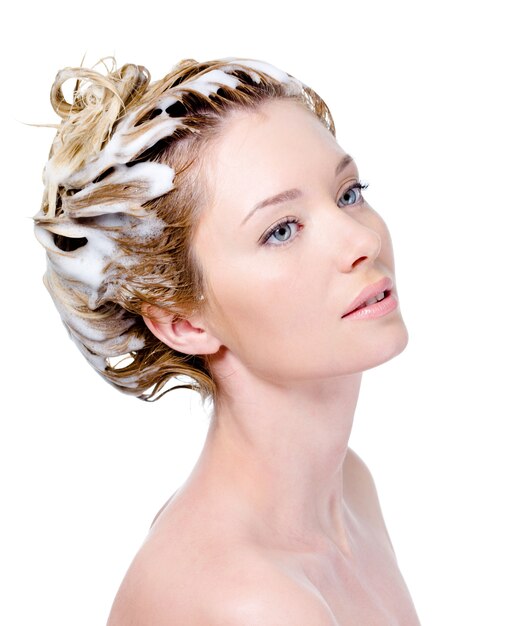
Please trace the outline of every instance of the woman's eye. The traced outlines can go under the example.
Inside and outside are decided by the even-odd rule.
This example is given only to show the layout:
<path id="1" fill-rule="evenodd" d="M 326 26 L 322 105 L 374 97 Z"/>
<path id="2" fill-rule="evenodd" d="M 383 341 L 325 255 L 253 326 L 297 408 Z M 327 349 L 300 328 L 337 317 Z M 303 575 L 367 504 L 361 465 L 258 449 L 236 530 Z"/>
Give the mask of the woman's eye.
<path id="1" fill-rule="evenodd" d="M 261 241 L 262 244 L 275 245 L 283 245 L 292 239 L 292 224 L 299 225 L 299 219 L 292 217 L 291 218 L 287 218 L 272 227 L 266 232 Z M 278 243 L 269 243 L 275 241 Z"/>
<path id="2" fill-rule="evenodd" d="M 354 184 L 349 188 L 345 190 L 340 199 L 345 199 L 344 205 L 346 206 L 358 203 L 362 199 L 362 195 L 361 191 L 367 188 L 369 184 L 365 183 L 366 184 L 359 182 Z"/>

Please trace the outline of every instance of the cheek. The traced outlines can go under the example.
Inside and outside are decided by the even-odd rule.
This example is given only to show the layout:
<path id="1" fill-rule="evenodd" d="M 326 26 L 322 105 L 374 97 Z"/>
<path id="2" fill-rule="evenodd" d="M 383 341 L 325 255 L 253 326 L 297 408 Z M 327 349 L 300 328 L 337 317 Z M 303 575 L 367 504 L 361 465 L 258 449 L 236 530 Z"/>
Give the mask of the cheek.
<path id="1" fill-rule="evenodd" d="M 272 328 L 290 318 L 302 292 L 300 282 L 293 276 L 273 263 L 251 268 L 226 275 L 219 284 L 219 293 L 224 303 L 228 318 L 233 318 L 236 322 L 248 325 L 255 325 L 257 329 L 262 328 Z"/>
<path id="2" fill-rule="evenodd" d="M 379 254 L 380 258 L 387 266 L 392 267 L 394 262 L 393 255 L 393 249 L 391 236 L 386 223 L 383 219 L 380 214 L 370 207 L 370 211 L 366 221 L 364 221 L 364 224 L 379 234 L 381 238 L 382 246 Z"/>
<path id="3" fill-rule="evenodd" d="M 391 236 L 389 231 L 385 223 L 381 219 L 381 228 L 378 232 L 380 233 L 382 241 L 382 248 L 380 252 L 380 256 L 382 260 L 389 268 L 394 269 L 394 259 L 393 246 Z"/>
<path id="4" fill-rule="evenodd" d="M 219 332 L 219 337 L 227 347 L 243 355 L 246 351 L 252 351 L 256 355 L 264 352 L 269 345 L 273 351 L 292 349 L 292 342 L 299 341 L 299 337 L 306 334 L 307 328 L 312 327 L 315 314 L 311 317 L 310 312 L 316 300 L 310 292 L 310 285 L 318 283 L 311 280 L 302 267 L 294 266 L 285 259 L 279 259 L 279 255 L 274 251 L 259 264 L 240 264 L 212 274 L 212 300 L 215 312 L 214 320 Z"/>

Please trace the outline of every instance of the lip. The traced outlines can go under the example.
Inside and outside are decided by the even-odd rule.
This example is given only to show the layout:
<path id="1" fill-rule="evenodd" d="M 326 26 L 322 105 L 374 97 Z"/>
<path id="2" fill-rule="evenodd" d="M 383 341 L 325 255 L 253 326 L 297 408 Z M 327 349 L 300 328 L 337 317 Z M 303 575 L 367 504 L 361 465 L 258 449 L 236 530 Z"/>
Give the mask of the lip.
<path id="1" fill-rule="evenodd" d="M 392 291 L 393 287 L 393 281 L 387 277 L 383 277 L 382 279 L 364 288 L 351 304 L 347 310 L 342 316 L 343 317 L 349 314 L 371 297 L 377 296 L 379 293 L 387 291 Z"/>

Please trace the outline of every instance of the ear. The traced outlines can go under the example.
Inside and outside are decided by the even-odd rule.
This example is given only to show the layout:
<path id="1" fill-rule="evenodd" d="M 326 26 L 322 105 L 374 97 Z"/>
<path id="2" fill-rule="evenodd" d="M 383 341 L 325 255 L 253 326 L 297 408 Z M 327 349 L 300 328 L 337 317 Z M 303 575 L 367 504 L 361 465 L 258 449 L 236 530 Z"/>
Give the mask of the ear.
<path id="1" fill-rule="evenodd" d="M 221 346 L 221 342 L 207 330 L 201 315 L 195 315 L 188 319 L 180 318 L 174 313 L 153 305 L 145 304 L 143 319 L 146 325 L 155 336 L 168 346 L 184 354 L 212 354 L 217 352 Z"/>

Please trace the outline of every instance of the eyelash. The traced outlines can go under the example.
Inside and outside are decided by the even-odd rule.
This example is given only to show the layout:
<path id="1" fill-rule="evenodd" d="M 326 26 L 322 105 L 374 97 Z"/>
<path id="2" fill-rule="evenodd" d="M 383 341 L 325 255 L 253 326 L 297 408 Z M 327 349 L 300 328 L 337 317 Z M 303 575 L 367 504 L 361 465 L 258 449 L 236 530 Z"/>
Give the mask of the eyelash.
<path id="1" fill-rule="evenodd" d="M 289 218 L 284 218 L 279 222 L 273 225 L 263 236 L 259 242 L 263 245 L 271 245 L 266 243 L 269 240 L 273 233 L 281 227 L 292 223 L 299 224 L 300 222 L 298 218 L 294 217 L 287 217 Z M 342 192 L 339 201 L 344 195 L 352 190 L 358 189 L 361 191 L 366 189 L 370 184 L 360 181 L 355 183 Z M 276 244 L 273 246 L 277 247 L 288 244 L 292 238 L 290 238 L 285 242 Z M 356 204 L 363 199 L 361 192 L 360 197 L 354 204 Z"/>

